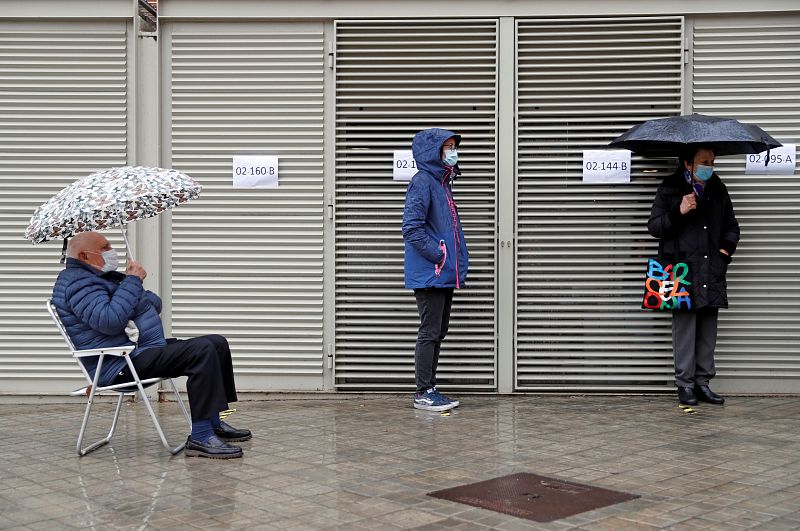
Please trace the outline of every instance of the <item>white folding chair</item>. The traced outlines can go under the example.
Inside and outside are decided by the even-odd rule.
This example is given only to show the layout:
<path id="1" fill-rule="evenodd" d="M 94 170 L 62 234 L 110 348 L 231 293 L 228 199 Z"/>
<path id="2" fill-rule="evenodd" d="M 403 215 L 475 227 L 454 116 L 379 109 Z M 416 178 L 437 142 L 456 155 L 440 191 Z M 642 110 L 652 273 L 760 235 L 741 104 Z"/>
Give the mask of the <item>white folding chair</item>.
<path id="1" fill-rule="evenodd" d="M 172 379 L 167 377 L 157 377 L 141 380 L 138 375 L 128 354 L 135 349 L 135 345 L 126 345 L 118 347 L 83 350 L 76 350 L 53 304 L 51 299 L 47 299 L 47 308 L 48 312 L 55 323 L 81 369 L 89 385 L 71 392 L 71 396 L 88 395 L 88 400 L 77 443 L 78 455 L 83 456 L 109 442 L 115 432 L 123 400 L 126 395 L 134 395 L 138 392 L 149 413 L 164 447 L 174 455 L 178 453 L 184 449 L 186 441 L 174 448 L 168 443 L 144 389 L 161 381 L 167 381 L 173 392 L 187 422 L 191 430 L 191 419 L 183 401 Z M 83 439 L 96 393 L 102 391 L 113 391 L 119 395 L 110 431 L 106 437 L 82 449 Z M 124 358 L 133 378 L 132 382 L 121 384 L 98 387 L 98 381 L 105 356 L 120 356 Z M 90 376 L 80 359 L 89 356 L 99 356 L 94 377 Z"/>

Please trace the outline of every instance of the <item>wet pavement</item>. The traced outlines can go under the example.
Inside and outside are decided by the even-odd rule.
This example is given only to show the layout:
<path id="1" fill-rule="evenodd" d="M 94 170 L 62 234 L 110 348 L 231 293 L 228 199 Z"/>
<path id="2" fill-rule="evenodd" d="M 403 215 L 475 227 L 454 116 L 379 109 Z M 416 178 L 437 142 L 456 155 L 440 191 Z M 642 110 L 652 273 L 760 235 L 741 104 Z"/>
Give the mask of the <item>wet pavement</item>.
<path id="1" fill-rule="evenodd" d="M 245 458 L 226 461 L 172 456 L 163 449 L 141 402 L 124 404 L 118 432 L 110 444 L 80 459 L 74 449 L 83 409 L 81 404 L 0 405 L 1 434 L 0 528 L 5 529 L 349 529 L 720 529 L 800 529 L 800 397 L 730 397 L 724 406 L 698 405 L 694 414 L 682 412 L 671 395 L 623 397 L 587 396 L 511 396 L 459 395 L 462 406 L 449 416 L 413 410 L 410 395 L 332 397 L 240 402 L 229 423 L 251 429 L 255 438 L 243 444 Z M 636 499 L 545 524 L 427 496 L 429 492 L 521 472 L 525 472 L 638 495 Z M 185 423 L 175 403 L 155 404 L 169 439 L 177 443 L 185 437 Z M 110 419 L 114 405 L 107 400 L 97 405 L 100 420 Z M 105 434 L 97 422 L 90 428 L 87 439 Z"/>

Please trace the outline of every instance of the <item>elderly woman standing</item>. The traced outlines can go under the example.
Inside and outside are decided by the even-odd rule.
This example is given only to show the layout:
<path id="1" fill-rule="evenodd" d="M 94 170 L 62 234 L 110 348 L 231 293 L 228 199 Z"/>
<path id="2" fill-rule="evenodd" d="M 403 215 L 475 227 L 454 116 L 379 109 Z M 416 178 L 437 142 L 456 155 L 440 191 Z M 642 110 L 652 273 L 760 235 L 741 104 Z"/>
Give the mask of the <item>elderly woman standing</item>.
<path id="1" fill-rule="evenodd" d="M 650 234 L 659 239 L 659 257 L 667 261 L 681 260 L 689 263 L 692 286 L 692 306 L 690 310 L 673 310 L 672 330 L 675 379 L 680 404 L 695 405 L 698 400 L 721 405 L 725 400 L 710 389 L 709 382 L 715 375 L 714 354 L 717 336 L 718 308 L 728 308 L 726 273 L 739 241 L 740 231 L 726 186 L 714 172 L 715 153 L 711 147 L 698 146 L 685 153 L 675 173 L 667 177 L 659 187 L 652 207 L 648 225 Z"/>

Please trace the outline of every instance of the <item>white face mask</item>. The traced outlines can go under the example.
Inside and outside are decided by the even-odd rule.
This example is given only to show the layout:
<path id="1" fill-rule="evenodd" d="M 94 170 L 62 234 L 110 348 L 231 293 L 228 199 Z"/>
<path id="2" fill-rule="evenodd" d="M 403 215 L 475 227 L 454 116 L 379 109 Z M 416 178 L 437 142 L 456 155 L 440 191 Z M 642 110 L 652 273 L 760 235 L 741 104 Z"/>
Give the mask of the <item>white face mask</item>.
<path id="1" fill-rule="evenodd" d="M 100 253 L 104 261 L 104 265 L 100 271 L 104 272 L 116 271 L 119 265 L 119 261 L 117 253 L 112 249 Z"/>

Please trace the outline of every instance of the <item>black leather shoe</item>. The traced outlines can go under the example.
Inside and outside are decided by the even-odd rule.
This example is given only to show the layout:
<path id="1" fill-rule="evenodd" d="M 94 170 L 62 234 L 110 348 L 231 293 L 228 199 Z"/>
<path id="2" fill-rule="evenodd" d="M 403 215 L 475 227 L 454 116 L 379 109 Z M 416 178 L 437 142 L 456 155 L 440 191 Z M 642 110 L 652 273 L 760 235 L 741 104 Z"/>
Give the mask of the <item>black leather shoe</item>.
<path id="1" fill-rule="evenodd" d="M 698 402 L 693 391 L 693 388 L 689 387 L 678 387 L 677 392 L 680 404 L 689 405 L 697 405 Z"/>
<path id="2" fill-rule="evenodd" d="M 245 429 L 238 429 L 234 428 L 223 421 L 220 422 L 220 427 L 213 429 L 215 435 L 225 442 L 239 442 L 246 441 L 252 438 L 252 435 L 250 431 Z"/>
<path id="3" fill-rule="evenodd" d="M 243 456 L 243 452 L 241 448 L 237 446 L 228 444 L 213 434 L 206 443 L 195 441 L 188 436 L 184 454 L 188 457 L 202 457 L 218 459 L 224 459 L 239 458 Z"/>
<path id="4" fill-rule="evenodd" d="M 701 401 L 706 402 L 713 404 L 723 404 L 725 400 L 720 396 L 715 393 L 706 385 L 699 385 L 694 388 L 694 394 L 697 399 Z"/>

